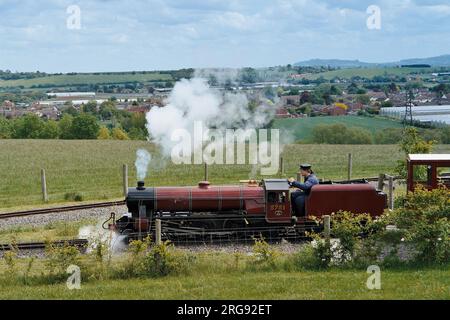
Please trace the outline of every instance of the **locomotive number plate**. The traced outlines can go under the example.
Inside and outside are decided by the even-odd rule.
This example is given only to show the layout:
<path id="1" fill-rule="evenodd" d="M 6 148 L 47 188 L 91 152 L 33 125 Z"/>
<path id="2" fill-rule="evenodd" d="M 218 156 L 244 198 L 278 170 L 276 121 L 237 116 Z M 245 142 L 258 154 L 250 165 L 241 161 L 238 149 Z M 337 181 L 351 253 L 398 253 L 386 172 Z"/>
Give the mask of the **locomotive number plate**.
<path id="1" fill-rule="evenodd" d="M 271 211 L 285 211 L 285 205 L 275 204 L 277 205 L 271 205 L 270 208 Z"/>

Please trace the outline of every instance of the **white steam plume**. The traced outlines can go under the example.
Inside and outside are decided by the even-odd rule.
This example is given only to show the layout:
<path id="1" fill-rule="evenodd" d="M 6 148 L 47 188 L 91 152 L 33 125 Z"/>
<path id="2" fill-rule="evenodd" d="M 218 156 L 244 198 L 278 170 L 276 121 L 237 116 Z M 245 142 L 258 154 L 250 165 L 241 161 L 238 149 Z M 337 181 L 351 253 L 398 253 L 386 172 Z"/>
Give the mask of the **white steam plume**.
<path id="1" fill-rule="evenodd" d="M 135 164 L 135 165 L 137 172 L 137 176 L 138 180 L 144 180 L 147 175 L 148 167 L 151 160 L 152 159 L 151 154 L 144 149 L 139 149 L 136 153 L 137 158 Z"/>
<path id="2" fill-rule="evenodd" d="M 161 146 L 164 155 L 170 155 L 170 151 L 176 143 L 170 140 L 173 132 L 178 129 L 183 129 L 193 133 L 193 126 L 195 121 L 201 121 L 204 126 L 221 130 L 235 128 L 248 129 L 260 128 L 270 122 L 274 115 L 275 109 L 268 104 L 263 103 L 252 110 L 249 109 L 249 101 L 246 95 L 242 93 L 236 93 L 224 92 L 211 88 L 208 84 L 206 79 L 200 78 L 194 78 L 189 80 L 184 79 L 176 83 L 171 93 L 166 102 L 166 106 L 162 108 L 154 107 L 146 114 L 147 124 L 147 128 L 153 140 Z"/>
<path id="3" fill-rule="evenodd" d="M 115 254 L 123 252 L 128 248 L 125 242 L 126 236 L 111 230 L 104 230 L 101 224 L 97 224 L 96 226 L 90 225 L 81 227 L 79 230 L 78 238 L 88 240 L 88 244 L 87 251 L 88 253 L 92 252 L 100 245 L 106 246 L 108 249 L 110 254 Z"/>

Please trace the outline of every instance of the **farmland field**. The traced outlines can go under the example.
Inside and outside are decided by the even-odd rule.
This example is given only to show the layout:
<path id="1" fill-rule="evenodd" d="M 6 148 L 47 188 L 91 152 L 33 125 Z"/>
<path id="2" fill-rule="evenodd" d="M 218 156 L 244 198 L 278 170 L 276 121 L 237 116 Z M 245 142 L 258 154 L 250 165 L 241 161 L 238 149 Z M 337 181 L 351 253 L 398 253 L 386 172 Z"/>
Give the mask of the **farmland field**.
<path id="1" fill-rule="evenodd" d="M 15 207 L 24 207 L 32 205 L 41 204 L 40 169 L 45 167 L 50 203 L 64 202 L 66 193 L 80 193 L 85 200 L 97 200 L 122 198 L 122 164 L 129 164 L 129 184 L 134 186 L 136 179 L 134 164 L 137 149 L 144 148 L 155 154 L 155 146 L 147 142 L 139 141 L 103 141 L 99 140 L 85 141 L 41 140 L 0 140 L 0 210 Z M 397 161 L 403 157 L 397 146 L 355 145 L 287 145 L 282 152 L 285 162 L 285 176 L 294 176 L 299 162 L 311 162 L 319 177 L 327 179 L 344 179 L 346 175 L 347 155 L 352 152 L 354 158 L 353 173 L 354 178 L 376 176 L 380 173 L 392 173 Z M 147 185 L 194 185 L 203 178 L 203 165 L 175 165 L 170 162 L 165 166 L 157 160 L 150 165 L 149 174 L 146 180 Z M 212 165 L 209 170 L 209 179 L 213 184 L 236 183 L 241 179 L 261 178 L 260 174 L 252 174 L 252 165 Z M 436 147 L 435 152 L 450 152 L 450 145 Z"/>
<path id="2" fill-rule="evenodd" d="M 372 78 L 376 76 L 402 76 L 410 74 L 421 74 L 425 73 L 430 74 L 435 70 L 432 68 L 411 68 L 389 67 L 382 67 L 378 68 L 351 68 L 341 69 L 312 74 L 308 76 L 308 79 L 313 80 L 317 79 L 321 77 L 327 80 L 330 80 L 336 77 L 341 78 L 350 79 L 354 77 Z"/>
<path id="3" fill-rule="evenodd" d="M 278 128 L 284 132 L 294 137 L 295 140 L 301 140 L 305 142 L 309 141 L 312 137 L 312 130 L 316 125 L 323 124 L 332 124 L 341 123 L 349 127 L 356 127 L 366 129 L 374 133 L 377 131 L 389 128 L 402 128 L 403 125 L 399 122 L 382 118 L 375 118 L 359 116 L 328 116 L 326 117 L 294 118 L 290 119 L 279 119 L 275 120 L 273 127 Z"/>
<path id="4" fill-rule="evenodd" d="M 31 79 L 9 80 L 0 80 L 0 87 L 17 87 L 22 86 L 25 88 L 29 88 L 33 86 L 61 86 L 78 85 L 113 84 L 131 82 L 165 81 L 173 80 L 171 74 L 162 74 L 154 72 L 156 73 L 148 73 L 144 74 L 140 73 L 132 74 L 133 73 L 103 74 L 94 74 L 54 75 Z"/>

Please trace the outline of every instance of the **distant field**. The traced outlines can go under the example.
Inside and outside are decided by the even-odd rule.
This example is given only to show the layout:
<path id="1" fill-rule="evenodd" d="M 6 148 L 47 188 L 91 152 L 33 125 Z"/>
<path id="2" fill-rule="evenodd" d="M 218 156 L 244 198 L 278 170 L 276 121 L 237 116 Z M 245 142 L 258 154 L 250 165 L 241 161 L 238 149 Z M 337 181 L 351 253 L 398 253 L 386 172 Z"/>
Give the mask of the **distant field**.
<path id="1" fill-rule="evenodd" d="M 134 186 L 136 179 L 134 164 L 136 149 L 145 148 L 154 154 L 155 147 L 148 142 L 134 141 L 99 141 L 29 140 L 0 140 L 0 208 L 19 207 L 41 204 L 40 168 L 46 168 L 49 197 L 52 203 L 63 202 L 65 194 L 71 192 L 80 192 L 86 200 L 96 200 L 118 198 L 122 198 L 122 164 L 129 164 L 129 184 Z M 403 157 L 396 146 L 355 145 L 351 146 L 329 145 L 289 145 L 284 148 L 285 168 L 286 176 L 294 176 L 299 162 L 309 162 L 313 164 L 319 176 L 323 178 L 343 179 L 346 175 L 347 153 L 352 152 L 354 157 L 354 177 L 376 176 L 381 172 L 392 173 L 397 161 Z M 154 161 L 149 167 L 149 176 L 146 180 L 147 185 L 194 185 L 203 178 L 203 165 L 174 165 L 170 163 L 165 167 L 161 167 L 161 163 Z M 236 183 L 241 179 L 262 178 L 259 174 L 252 174 L 252 165 L 213 165 L 209 170 L 209 178 L 213 184 Z M 436 147 L 437 152 L 450 152 L 450 145 Z"/>
<path id="2" fill-rule="evenodd" d="M 380 118 L 374 118 L 359 116 L 329 116 L 325 117 L 316 117 L 292 119 L 276 119 L 273 126 L 275 128 L 279 128 L 288 132 L 297 140 L 307 141 L 312 138 L 312 130 L 316 125 L 323 124 L 329 124 L 342 123 L 349 127 L 360 127 L 369 130 L 373 133 L 379 130 L 382 130 L 388 128 L 401 128 L 402 124 L 396 121 Z"/>
<path id="3" fill-rule="evenodd" d="M 347 79 L 357 76 L 367 78 L 371 78 L 377 76 L 382 76 L 395 75 L 400 76 L 409 74 L 414 73 L 432 73 L 434 69 L 432 68 L 410 68 L 388 67 L 384 67 L 380 68 L 352 68 L 342 69 L 312 74 L 307 79 L 314 80 L 322 77 L 327 80 L 330 80 L 336 77 Z"/>
<path id="4" fill-rule="evenodd" d="M 169 74 L 152 73 L 142 74 L 122 73 L 124 74 L 87 74 L 65 75 L 55 75 L 33 79 L 13 80 L 0 80 L 0 87 L 16 87 L 23 86 L 25 89 L 34 86 L 54 85 L 59 86 L 101 84 L 124 83 L 129 82 L 167 81 L 172 80 L 172 76 Z"/>

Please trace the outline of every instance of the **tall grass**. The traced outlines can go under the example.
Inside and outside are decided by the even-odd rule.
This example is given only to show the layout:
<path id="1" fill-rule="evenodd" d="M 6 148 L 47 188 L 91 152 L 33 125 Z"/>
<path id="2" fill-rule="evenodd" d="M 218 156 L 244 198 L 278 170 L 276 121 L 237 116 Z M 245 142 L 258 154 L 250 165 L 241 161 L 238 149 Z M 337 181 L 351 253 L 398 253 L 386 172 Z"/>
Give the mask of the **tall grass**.
<path id="1" fill-rule="evenodd" d="M 30 140 L 0 140 L 0 210 L 11 207 L 41 204 L 40 168 L 46 168 L 48 190 L 51 203 L 64 202 L 67 193 L 81 193 L 84 200 L 99 200 L 117 198 L 122 198 L 122 164 L 129 164 L 129 185 L 135 185 L 136 175 L 134 166 L 136 151 L 140 148 L 145 148 L 153 154 L 156 149 L 153 144 L 142 141 L 98 141 Z M 376 176 L 380 173 L 393 173 L 397 161 L 404 157 L 397 146 L 356 145 L 352 146 L 330 145 L 286 145 L 282 152 L 285 162 L 285 177 L 295 176 L 300 162 L 311 162 L 319 178 L 332 179 L 346 179 L 348 153 L 353 153 L 353 178 L 361 177 Z M 149 174 L 146 180 L 147 185 L 161 186 L 166 185 L 196 185 L 203 177 L 204 171 L 202 165 L 174 165 L 169 161 L 165 167 L 155 162 L 150 163 Z M 252 175 L 252 165 L 212 165 L 209 170 L 209 178 L 213 184 L 236 184 L 239 180 L 251 178 L 259 179 L 263 178 L 258 171 Z M 450 145 L 436 147 L 436 152 L 450 152 Z"/>

